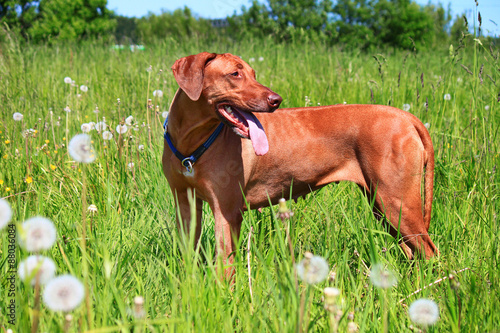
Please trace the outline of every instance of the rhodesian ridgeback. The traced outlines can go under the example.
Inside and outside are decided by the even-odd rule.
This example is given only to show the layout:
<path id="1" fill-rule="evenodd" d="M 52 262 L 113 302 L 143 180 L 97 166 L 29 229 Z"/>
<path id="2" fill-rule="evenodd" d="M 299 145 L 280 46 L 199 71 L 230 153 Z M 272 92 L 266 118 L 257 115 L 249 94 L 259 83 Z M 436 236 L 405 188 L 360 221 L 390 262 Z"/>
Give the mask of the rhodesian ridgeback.
<path id="1" fill-rule="evenodd" d="M 226 266 L 233 262 L 232 253 L 240 233 L 243 211 L 268 205 L 270 200 L 275 205 L 281 197 L 301 197 L 332 182 L 354 181 L 370 199 L 374 199 L 374 215 L 388 222 L 392 236 L 400 236 L 400 245 L 411 259 L 416 251 L 421 251 L 428 259 L 438 251 L 428 234 L 433 195 L 434 151 L 429 133 L 420 120 L 411 114 L 393 107 L 377 105 L 338 105 L 277 109 L 283 100 L 279 95 L 256 81 L 255 71 L 239 57 L 229 54 L 202 53 L 178 59 L 171 68 L 179 87 L 171 104 L 168 119 L 165 124 L 165 143 L 162 161 L 164 173 L 176 198 L 184 226 L 189 231 L 191 218 L 188 189 L 194 190 L 196 207 L 195 240 L 199 239 L 201 231 L 202 201 L 207 201 L 215 217 L 215 231 L 218 253 L 223 256 Z M 422 199 L 421 186 L 424 178 L 424 194 Z"/>

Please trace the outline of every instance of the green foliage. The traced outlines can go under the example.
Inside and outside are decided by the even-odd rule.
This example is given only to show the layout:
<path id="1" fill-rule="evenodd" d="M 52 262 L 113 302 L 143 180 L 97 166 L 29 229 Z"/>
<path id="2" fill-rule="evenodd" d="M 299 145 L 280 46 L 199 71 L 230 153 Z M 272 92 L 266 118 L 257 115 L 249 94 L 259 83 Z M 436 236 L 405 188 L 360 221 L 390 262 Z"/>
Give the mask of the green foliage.
<path id="1" fill-rule="evenodd" d="M 28 32 L 32 39 L 36 42 L 41 41 L 46 41 L 55 38 L 62 41 L 69 40 L 76 40 L 81 38 L 96 37 L 101 37 L 110 32 L 114 29 L 116 23 L 111 17 L 111 12 L 106 8 L 107 0 L 44 0 L 40 2 L 38 18 L 37 18 Z"/>
<path id="2" fill-rule="evenodd" d="M 143 42 L 152 43 L 159 39 L 170 38 L 179 41 L 183 41 L 192 38 L 209 38 L 213 36 L 214 32 L 209 21 L 201 18 L 197 19 L 191 15 L 191 11 L 187 6 L 183 9 L 179 9 L 172 12 L 164 12 L 160 15 L 156 15 L 151 13 L 145 17 L 141 18 L 136 21 L 137 27 L 137 35 Z"/>

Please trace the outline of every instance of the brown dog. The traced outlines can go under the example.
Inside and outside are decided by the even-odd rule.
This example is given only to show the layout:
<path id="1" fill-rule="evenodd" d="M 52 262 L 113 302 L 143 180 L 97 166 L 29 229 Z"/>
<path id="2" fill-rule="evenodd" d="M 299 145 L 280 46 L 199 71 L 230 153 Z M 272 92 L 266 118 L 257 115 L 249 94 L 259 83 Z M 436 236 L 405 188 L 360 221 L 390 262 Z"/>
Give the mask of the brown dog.
<path id="1" fill-rule="evenodd" d="M 415 250 L 423 250 L 427 258 L 438 252 L 427 232 L 430 224 L 433 191 L 434 151 L 428 131 L 418 119 L 411 114 L 392 107 L 373 105 L 346 105 L 306 107 L 276 110 L 282 101 L 281 97 L 256 81 L 254 70 L 238 57 L 228 54 L 216 54 L 204 52 L 177 60 L 172 69 L 179 88 L 172 102 L 166 128 L 171 146 L 165 141 L 163 157 L 163 171 L 177 200 L 185 227 L 189 229 L 191 213 L 188 201 L 188 189 L 195 189 L 197 218 L 195 235 L 197 241 L 201 231 L 202 200 L 207 201 L 214 215 L 218 250 L 230 264 L 233 258 L 227 258 L 235 249 L 235 242 L 239 237 L 243 211 L 247 209 L 245 199 L 252 209 L 268 205 L 269 199 L 275 205 L 281 197 L 288 197 L 291 189 L 293 198 L 303 196 L 330 183 L 346 180 L 356 182 L 370 199 L 375 195 L 374 213 L 377 217 L 384 216 L 390 223 L 392 235 L 402 235 L 400 244 L 411 259 Z M 202 145 L 216 129 L 222 131 L 195 164 L 181 160 Z M 421 184 L 425 169 L 424 204 L 422 208 Z M 226 125 L 218 128 L 221 121 Z M 259 113 L 258 119 L 252 112 Z"/>

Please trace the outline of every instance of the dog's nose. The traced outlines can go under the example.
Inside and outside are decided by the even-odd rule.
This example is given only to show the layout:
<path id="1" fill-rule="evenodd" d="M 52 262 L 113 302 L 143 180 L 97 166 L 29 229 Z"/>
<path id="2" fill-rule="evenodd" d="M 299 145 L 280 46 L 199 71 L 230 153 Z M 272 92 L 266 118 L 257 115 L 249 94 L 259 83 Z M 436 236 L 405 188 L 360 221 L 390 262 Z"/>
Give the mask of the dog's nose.
<path id="1" fill-rule="evenodd" d="M 268 103 L 271 107 L 275 108 L 279 107 L 279 106 L 282 101 L 282 97 L 279 95 L 275 93 L 274 93 L 268 96 Z"/>

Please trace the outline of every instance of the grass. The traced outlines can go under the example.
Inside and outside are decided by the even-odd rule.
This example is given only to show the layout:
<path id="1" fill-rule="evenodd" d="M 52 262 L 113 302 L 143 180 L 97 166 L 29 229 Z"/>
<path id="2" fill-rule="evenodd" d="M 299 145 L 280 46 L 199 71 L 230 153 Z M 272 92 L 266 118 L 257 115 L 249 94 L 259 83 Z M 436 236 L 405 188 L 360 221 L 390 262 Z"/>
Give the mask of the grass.
<path id="1" fill-rule="evenodd" d="M 495 331 L 500 320 L 499 223 L 499 179 L 497 168 L 500 153 L 498 87 L 500 80 L 498 50 L 466 38 L 464 47 L 450 55 L 448 50 L 409 52 L 382 50 L 374 55 L 310 45 L 276 45 L 259 41 L 208 45 L 199 40 L 181 44 L 169 39 L 147 47 L 144 52 L 117 51 L 100 42 L 55 46 L 19 46 L 14 40 L 4 44 L 0 54 L 0 195 L 10 202 L 17 229 L 26 218 L 39 215 L 52 219 L 58 230 L 57 244 L 43 254 L 53 258 L 58 267 L 57 274 L 70 273 L 86 283 L 90 307 L 83 304 L 72 312 L 72 322 L 65 323 L 65 313 L 52 312 L 41 303 L 39 332 L 246 331 L 328 331 L 334 328 L 322 303 L 323 287 L 331 286 L 340 289 L 342 298 L 339 331 L 346 331 L 350 312 L 360 331 L 410 332 L 417 329 L 406 313 L 411 302 L 422 297 L 433 299 L 440 307 L 440 321 L 428 331 Z M 235 263 L 237 271 L 233 286 L 217 277 L 213 220 L 209 207 L 204 205 L 204 223 L 200 246 L 195 248 L 189 236 L 176 231 L 174 200 L 161 170 L 162 116 L 178 87 L 169 70 L 175 59 L 206 50 L 233 53 L 252 63 L 259 81 L 284 97 L 283 107 L 305 106 L 318 104 L 363 103 L 389 104 L 400 108 L 410 103 L 410 111 L 429 125 L 436 152 L 435 194 L 430 232 L 441 253 L 436 259 L 407 261 L 396 242 L 372 216 L 370 205 L 353 183 L 334 184 L 288 205 L 295 213 L 289 223 L 294 258 L 301 260 L 307 250 L 326 259 L 336 277 L 314 286 L 297 285 L 284 224 L 275 217 L 277 206 L 246 213 Z M 0 328 L 28 333 L 36 316 L 34 290 L 15 275 L 15 298 L 9 296 L 7 230 L 1 231 Z M 90 132 L 97 155 L 96 161 L 84 166 L 73 162 L 66 149 L 67 140 L 81 131 L 81 124 L 104 119 L 114 133 L 113 141 L 105 141 L 95 130 Z M 382 292 L 369 283 L 369 270 L 377 261 L 390 268 L 398 278 L 397 286 Z M 120 136 L 113 130 L 131 114 L 138 128 Z M 144 297 L 145 318 L 135 318 L 133 299 L 139 295 Z M 10 324 L 7 309 L 13 298 L 16 305 L 16 323 Z M 18 247 L 15 252 L 16 264 L 30 255 Z M 67 75 L 77 82 L 77 88 L 63 82 Z M 13 120 L 14 111 L 25 115 L 21 123 Z M 89 204 L 97 205 L 97 213 L 84 212 Z M 155 89 L 164 91 L 162 99 L 151 96 Z M 89 86 L 87 94 L 77 89 L 81 84 Z M 22 133 L 29 128 L 35 131 L 24 138 Z M 148 98 L 152 99 L 153 108 L 148 110 Z"/>

